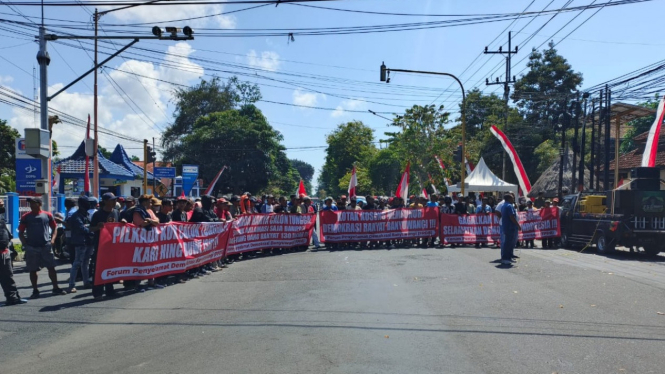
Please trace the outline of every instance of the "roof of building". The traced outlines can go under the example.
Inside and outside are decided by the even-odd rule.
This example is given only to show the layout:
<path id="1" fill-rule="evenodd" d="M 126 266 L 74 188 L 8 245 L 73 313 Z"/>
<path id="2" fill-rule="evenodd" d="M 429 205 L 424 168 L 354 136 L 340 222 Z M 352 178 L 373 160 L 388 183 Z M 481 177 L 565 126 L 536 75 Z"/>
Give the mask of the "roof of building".
<path id="1" fill-rule="evenodd" d="M 55 168 L 60 168 L 60 173 L 64 175 L 68 174 L 72 176 L 78 175 L 83 176 L 85 175 L 85 142 L 82 142 L 75 152 L 69 157 L 61 160 L 55 163 Z M 128 179 L 134 179 L 134 174 L 124 167 L 109 160 L 104 157 L 101 152 L 98 152 L 98 161 L 100 173 L 100 176 L 109 178 Z M 89 162 L 89 172 L 92 172 L 93 168 L 93 163 L 91 159 Z"/>
<path id="2" fill-rule="evenodd" d="M 117 164 L 121 165 L 133 173 L 136 178 L 143 178 L 144 171 L 142 167 L 137 165 L 131 161 L 124 148 L 121 144 L 118 144 L 114 150 L 111 156 L 110 160 Z M 148 175 L 148 179 L 153 179 L 153 176 L 149 168 Z"/>
<path id="3" fill-rule="evenodd" d="M 643 149 L 636 149 L 627 153 L 619 155 L 619 160 L 620 170 L 629 170 L 641 166 L 642 162 L 643 153 Z M 656 158 L 656 166 L 661 168 L 665 168 L 665 149 L 658 151 Z M 609 170 L 615 170 L 615 160 L 611 160 L 609 166 Z"/>
<path id="4" fill-rule="evenodd" d="M 545 197 L 549 198 L 558 196 L 558 189 L 559 173 L 561 162 L 560 158 L 558 156 L 553 164 L 542 174 L 536 182 L 532 184 L 531 190 L 528 196 L 531 197 L 537 197 L 539 192 L 543 192 Z M 564 156 L 563 187 L 568 189 L 570 192 L 575 191 L 572 185 L 573 173 L 573 165 L 572 161 L 573 157 L 573 153 L 570 149 Z M 584 179 L 585 189 L 589 188 L 590 172 L 586 167 L 584 173 Z M 575 167 L 576 174 L 578 171 Z"/>
<path id="5" fill-rule="evenodd" d="M 616 121 L 619 120 L 620 124 L 619 135 L 622 140 L 631 127 L 627 124 L 631 121 L 640 118 L 655 115 L 656 111 L 655 109 L 647 108 L 642 106 L 624 103 L 616 103 L 611 105 L 611 115 L 610 119 L 611 125 L 610 138 L 614 139 L 616 134 L 615 129 Z M 600 114 L 596 111 L 595 120 L 597 124 L 599 120 Z M 590 115 L 586 121 L 591 121 L 591 117 Z M 587 126 L 589 126 L 590 122 L 587 122 Z"/>

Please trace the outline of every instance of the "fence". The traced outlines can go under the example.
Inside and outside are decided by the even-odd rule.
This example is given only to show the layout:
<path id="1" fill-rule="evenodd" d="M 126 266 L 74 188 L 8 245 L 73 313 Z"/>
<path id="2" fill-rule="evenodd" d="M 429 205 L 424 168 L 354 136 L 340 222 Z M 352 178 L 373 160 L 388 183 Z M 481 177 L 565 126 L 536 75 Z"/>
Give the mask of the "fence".
<path id="1" fill-rule="evenodd" d="M 4 217 L 12 234 L 16 237 L 18 236 L 18 226 L 20 218 L 22 215 L 30 211 L 29 203 L 27 200 L 29 196 L 20 196 L 15 193 L 8 193 L 5 195 L 0 196 L 5 204 L 6 210 Z M 64 213 L 64 204 L 65 196 L 61 194 L 57 194 L 50 199 L 51 203 L 48 209 L 51 213 L 60 212 Z"/>

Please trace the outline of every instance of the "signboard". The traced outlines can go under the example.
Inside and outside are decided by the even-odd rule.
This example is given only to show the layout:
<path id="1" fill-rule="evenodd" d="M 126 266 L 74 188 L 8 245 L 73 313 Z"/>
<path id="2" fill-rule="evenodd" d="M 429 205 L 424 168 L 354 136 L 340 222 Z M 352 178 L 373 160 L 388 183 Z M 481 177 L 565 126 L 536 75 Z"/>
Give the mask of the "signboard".
<path id="1" fill-rule="evenodd" d="M 162 197 L 166 196 L 169 191 L 168 187 L 161 183 L 156 186 L 156 193 L 161 197 Z"/>
<path id="2" fill-rule="evenodd" d="M 199 167 L 198 165 L 182 165 L 182 177 L 183 191 L 185 195 L 189 194 L 196 181 L 198 177 Z"/>
<path id="3" fill-rule="evenodd" d="M 174 167 L 155 167 L 153 171 L 153 173 L 154 177 L 158 179 L 165 178 L 169 178 L 173 179 L 176 178 L 176 168 Z M 198 175 L 198 170 L 196 172 Z"/>
<path id="4" fill-rule="evenodd" d="M 15 151 L 16 159 L 31 159 L 34 158 L 26 153 L 25 139 L 23 138 L 17 138 L 15 142 Z"/>
<path id="5" fill-rule="evenodd" d="M 35 194 L 35 181 L 41 178 L 41 160 L 30 157 L 31 158 L 26 158 L 16 159 L 16 188 L 18 194 L 25 195 Z"/>
<path id="6" fill-rule="evenodd" d="M 634 191 L 634 197 L 635 215 L 640 216 L 655 216 L 662 217 L 665 213 L 665 192 L 661 191 Z"/>

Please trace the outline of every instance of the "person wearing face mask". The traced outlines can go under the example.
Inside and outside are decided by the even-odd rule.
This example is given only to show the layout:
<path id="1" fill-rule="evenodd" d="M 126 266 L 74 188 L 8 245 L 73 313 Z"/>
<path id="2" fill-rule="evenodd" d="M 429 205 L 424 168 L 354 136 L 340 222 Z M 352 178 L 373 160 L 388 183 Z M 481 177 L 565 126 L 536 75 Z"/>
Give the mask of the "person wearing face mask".
<path id="1" fill-rule="evenodd" d="M 16 284 L 13 278 L 13 272 L 11 254 L 9 248 L 9 244 L 13 236 L 7 227 L 4 215 L 6 209 L 4 205 L 4 201 L 0 198 L 0 286 L 2 287 L 6 301 L 4 305 L 14 305 L 27 303 L 28 301 L 20 298 Z"/>

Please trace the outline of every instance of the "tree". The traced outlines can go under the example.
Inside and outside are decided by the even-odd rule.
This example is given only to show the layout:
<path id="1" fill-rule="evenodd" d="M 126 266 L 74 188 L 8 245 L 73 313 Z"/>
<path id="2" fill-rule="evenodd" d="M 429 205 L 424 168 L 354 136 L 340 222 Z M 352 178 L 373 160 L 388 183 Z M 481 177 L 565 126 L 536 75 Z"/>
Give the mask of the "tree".
<path id="1" fill-rule="evenodd" d="M 421 185 L 428 181 L 428 175 L 439 168 L 433 155 L 441 155 L 447 160 L 452 157 L 452 150 L 456 148 L 457 142 L 457 136 L 445 127 L 449 122 L 450 113 L 446 111 L 443 106 L 436 107 L 432 105 L 423 106 L 415 105 L 411 108 L 407 109 L 403 115 L 397 115 L 393 120 L 392 126 L 398 127 L 401 131 L 392 133 L 388 131 L 390 145 L 400 163 L 399 171 L 400 175 L 407 163 L 411 165 L 411 183 L 414 193 L 419 191 Z"/>
<path id="2" fill-rule="evenodd" d="M 175 100 L 174 121 L 162 135 L 162 145 L 165 149 L 163 157 L 167 160 L 174 160 L 182 155 L 177 154 L 178 145 L 181 139 L 191 133 L 196 120 L 203 116 L 218 112 L 223 112 L 231 109 L 238 108 L 239 104 L 246 106 L 258 101 L 261 97 L 259 88 L 254 84 L 239 81 L 236 76 L 223 83 L 218 76 L 209 81 L 203 80 L 196 86 L 187 88 L 177 88 L 174 94 Z"/>
<path id="3" fill-rule="evenodd" d="M 340 124 L 337 129 L 327 136 L 326 141 L 328 145 L 326 149 L 326 158 L 318 181 L 319 189 L 325 189 L 328 193 L 336 196 L 347 191 L 339 187 L 341 178 L 345 176 L 352 168 L 355 163 L 367 162 L 377 150 L 373 143 L 374 139 L 373 130 L 359 121 L 351 121 L 351 122 Z"/>
<path id="4" fill-rule="evenodd" d="M 15 129 L 9 126 L 6 121 L 0 119 L 0 175 L 14 170 L 15 160 L 15 146 L 16 139 L 20 138 L 20 133 Z"/>
<path id="5" fill-rule="evenodd" d="M 637 148 L 637 146 L 633 140 L 634 137 L 645 132 L 649 131 L 655 119 L 655 114 L 652 115 L 636 119 L 628 123 L 629 128 L 623 138 L 620 145 L 620 153 L 626 153 Z M 637 105 L 648 108 L 655 109 L 657 108 L 659 101 L 659 94 L 656 94 L 654 99 L 650 99 L 645 102 L 639 103 Z"/>
<path id="6" fill-rule="evenodd" d="M 366 164 L 367 173 L 372 185 L 373 192 L 383 195 L 389 195 L 393 194 L 401 176 L 401 163 L 394 146 L 392 145 L 378 151 Z"/>
<path id="7" fill-rule="evenodd" d="M 290 159 L 291 166 L 298 171 L 299 176 L 304 182 L 306 190 L 311 194 L 313 192 L 311 182 L 315 171 L 314 167 L 310 164 L 306 162 L 300 160 L 294 159 Z"/>
<path id="8" fill-rule="evenodd" d="M 282 193 L 295 189 L 297 185 L 298 175 L 296 170 L 292 168 L 290 163 L 284 152 L 285 148 L 280 143 L 282 135 L 271 127 L 259 109 L 250 104 L 239 110 L 232 109 L 207 115 L 199 118 L 192 127 L 191 133 L 183 137 L 173 152 L 179 156 L 178 162 L 185 164 L 196 164 L 200 166 L 200 176 L 208 181 L 212 180 L 222 164 L 230 168 L 225 173 L 216 186 L 216 192 L 241 194 L 246 191 L 256 194 L 264 189 L 268 189 Z"/>
<path id="9" fill-rule="evenodd" d="M 132 155 L 130 159 L 133 163 L 134 162 L 140 161 L 139 157 L 138 157 L 134 155 Z"/>
<path id="10" fill-rule="evenodd" d="M 112 152 L 108 150 L 100 145 L 98 145 L 98 151 L 102 154 L 104 158 L 109 159 L 111 158 Z"/>
<path id="11" fill-rule="evenodd" d="M 368 175 L 368 171 L 366 168 L 357 166 L 356 169 L 356 176 L 357 180 L 356 193 L 357 196 L 364 196 L 368 194 L 372 194 L 373 195 L 377 193 L 375 189 L 372 184 L 372 182 Z M 338 186 L 340 194 L 348 194 L 348 188 L 352 172 L 350 169 L 339 181 Z"/>
<path id="12" fill-rule="evenodd" d="M 503 123 L 503 119 L 506 108 L 505 102 L 495 94 L 485 95 L 477 88 L 473 88 L 466 96 L 465 110 L 466 118 L 466 127 L 469 137 L 473 137 L 477 132 L 483 129 L 483 125 L 489 122 L 494 124 Z M 456 121 L 461 123 L 461 115 Z M 462 110 L 463 103 L 460 103 L 460 110 Z"/>

